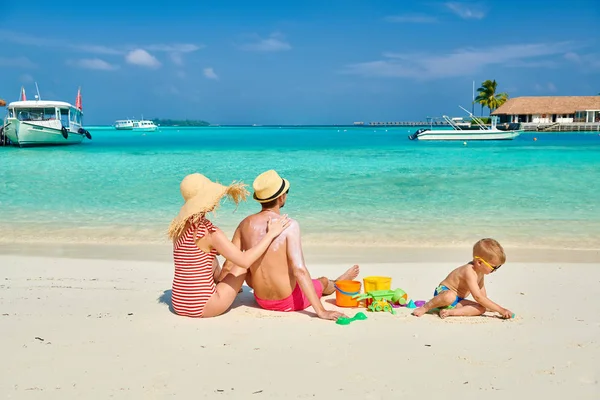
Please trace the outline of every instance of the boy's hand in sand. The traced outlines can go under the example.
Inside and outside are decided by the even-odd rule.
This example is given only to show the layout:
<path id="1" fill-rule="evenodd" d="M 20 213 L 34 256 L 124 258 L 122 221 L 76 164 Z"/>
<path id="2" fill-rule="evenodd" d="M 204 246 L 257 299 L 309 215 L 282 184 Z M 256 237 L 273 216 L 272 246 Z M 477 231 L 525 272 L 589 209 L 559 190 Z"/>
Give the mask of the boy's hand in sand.
<path id="1" fill-rule="evenodd" d="M 330 311 L 326 310 L 322 312 L 317 314 L 318 318 L 319 318 L 327 320 L 336 320 L 341 317 L 347 317 L 346 315 L 340 312 L 336 311 Z"/>
<path id="2" fill-rule="evenodd" d="M 270 217 L 267 226 L 267 233 L 273 238 L 277 237 L 280 234 L 288 227 L 291 222 L 287 214 L 286 214 L 275 220 Z"/>
<path id="3" fill-rule="evenodd" d="M 513 312 L 507 309 L 502 309 L 504 310 L 500 313 L 503 319 L 508 319 L 512 318 L 513 314 Z"/>

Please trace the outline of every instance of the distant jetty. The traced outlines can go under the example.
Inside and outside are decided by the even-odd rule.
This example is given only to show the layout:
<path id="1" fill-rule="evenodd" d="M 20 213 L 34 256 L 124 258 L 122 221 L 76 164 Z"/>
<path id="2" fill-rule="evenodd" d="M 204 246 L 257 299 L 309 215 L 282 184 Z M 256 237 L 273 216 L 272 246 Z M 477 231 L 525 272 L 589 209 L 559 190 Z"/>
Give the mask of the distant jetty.
<path id="1" fill-rule="evenodd" d="M 175 126 L 184 127 L 194 127 L 209 126 L 210 124 L 209 122 L 201 120 L 182 120 L 164 119 L 160 119 L 156 118 L 152 120 L 156 125 L 166 127 L 177 127 Z"/>
<path id="2" fill-rule="evenodd" d="M 435 126 L 448 126 L 449 124 L 444 121 L 400 121 L 384 122 L 380 122 L 374 121 L 376 122 L 369 122 L 367 125 L 363 122 L 354 122 L 353 125 L 356 126 L 398 126 L 403 127 L 432 125 Z"/>

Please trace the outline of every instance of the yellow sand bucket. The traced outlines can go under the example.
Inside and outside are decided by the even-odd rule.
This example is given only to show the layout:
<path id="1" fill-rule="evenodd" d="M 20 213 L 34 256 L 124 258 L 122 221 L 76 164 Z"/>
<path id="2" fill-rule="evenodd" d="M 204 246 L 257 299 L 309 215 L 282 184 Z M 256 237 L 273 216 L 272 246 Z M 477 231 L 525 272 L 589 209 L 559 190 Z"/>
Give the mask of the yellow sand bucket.
<path id="1" fill-rule="evenodd" d="M 364 285 L 364 289 L 365 293 L 372 291 L 383 290 L 391 290 L 391 283 L 392 279 L 391 277 L 375 276 L 371 276 L 363 278 Z M 371 304 L 372 300 L 367 298 L 365 306 L 367 307 Z"/>

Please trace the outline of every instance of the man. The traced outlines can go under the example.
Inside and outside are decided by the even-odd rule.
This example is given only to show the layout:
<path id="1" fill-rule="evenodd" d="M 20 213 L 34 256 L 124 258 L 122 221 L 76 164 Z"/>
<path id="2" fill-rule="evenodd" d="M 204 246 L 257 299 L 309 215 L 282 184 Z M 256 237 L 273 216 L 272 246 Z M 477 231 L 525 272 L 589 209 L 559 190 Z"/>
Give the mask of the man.
<path id="1" fill-rule="evenodd" d="M 299 223 L 292 219 L 289 227 L 273 241 L 267 251 L 247 270 L 246 283 L 253 289 L 256 301 L 262 308 L 277 311 L 300 311 L 312 306 L 319 318 L 333 320 L 345 315 L 339 312 L 326 310 L 320 300 L 323 295 L 331 295 L 335 290 L 333 281 L 324 277 L 312 280 L 305 264 L 301 243 Z M 282 178 L 273 169 L 258 175 L 253 184 L 254 193 L 253 198 L 263 206 L 261 211 L 246 218 L 240 223 L 234 234 L 232 242 L 244 251 L 255 246 L 265 234 L 268 220 L 281 217 L 280 210 L 285 205 L 290 185 L 288 181 Z M 360 266 L 354 265 L 336 280 L 354 280 L 358 275 Z M 223 268 L 225 274 L 233 265 L 227 260 Z"/>

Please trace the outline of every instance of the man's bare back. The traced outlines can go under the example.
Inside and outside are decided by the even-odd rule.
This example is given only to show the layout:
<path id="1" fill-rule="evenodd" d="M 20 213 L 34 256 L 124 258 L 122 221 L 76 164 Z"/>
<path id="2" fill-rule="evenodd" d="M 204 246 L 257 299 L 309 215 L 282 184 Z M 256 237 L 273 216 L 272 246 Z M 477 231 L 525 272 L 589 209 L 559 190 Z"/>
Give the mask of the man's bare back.
<path id="1" fill-rule="evenodd" d="M 275 311 L 300 311 L 312 306 L 319 318 L 334 320 L 343 315 L 339 312 L 326 310 L 320 300 L 322 295 L 328 295 L 334 292 L 334 282 L 324 277 L 313 279 L 306 267 L 302 250 L 300 228 L 297 221 L 292 220 L 288 228 L 271 243 L 267 250 L 248 270 L 246 277 L 247 284 L 254 289 L 255 300 L 263 308 Z M 234 234 L 232 241 L 234 245 L 244 251 L 255 246 L 267 233 L 268 221 L 281 218 L 280 211 L 285 205 L 290 185 L 288 181 L 282 178 L 272 169 L 259 175 L 253 183 L 254 197 L 262 206 L 261 211 L 246 218 L 240 223 Z M 359 268 L 356 264 L 336 280 L 353 280 L 358 276 Z M 223 268 L 228 271 L 228 261 Z"/>
<path id="2" fill-rule="evenodd" d="M 258 297 L 268 300 L 276 300 L 288 297 L 296 286 L 296 279 L 288 261 L 288 241 L 299 239 L 300 230 L 297 222 L 293 219 L 288 229 L 272 242 L 265 254 L 249 268 L 246 277 L 246 283 L 252 288 Z M 262 211 L 246 218 L 239 224 L 238 229 L 239 238 L 234 237 L 234 244 L 239 240 L 241 251 L 254 247 L 265 235 L 269 218 L 276 219 L 281 216 L 277 213 L 270 211 Z"/>

